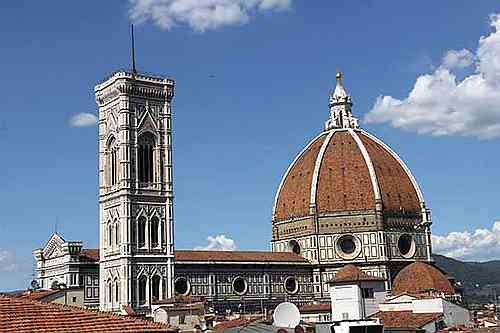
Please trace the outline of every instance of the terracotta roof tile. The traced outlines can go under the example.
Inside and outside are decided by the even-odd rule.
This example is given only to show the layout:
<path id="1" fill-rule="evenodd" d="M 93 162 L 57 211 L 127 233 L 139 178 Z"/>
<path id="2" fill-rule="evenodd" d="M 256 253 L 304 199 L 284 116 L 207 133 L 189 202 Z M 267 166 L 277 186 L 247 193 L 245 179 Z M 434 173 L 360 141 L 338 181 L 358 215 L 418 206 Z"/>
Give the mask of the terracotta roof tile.
<path id="1" fill-rule="evenodd" d="M 381 311 L 369 316 L 372 318 L 376 318 L 380 319 L 384 323 L 384 327 L 397 328 L 421 328 L 425 325 L 433 321 L 438 320 L 443 317 L 443 313 L 414 313 L 411 311 Z"/>
<path id="2" fill-rule="evenodd" d="M 100 258 L 99 255 L 99 249 L 82 249 L 81 253 L 80 254 L 80 259 L 81 261 L 98 262 Z"/>
<path id="3" fill-rule="evenodd" d="M 307 147 L 293 163 L 282 181 L 276 201 L 273 222 L 283 221 L 310 215 L 310 205 L 316 205 L 316 209 L 319 214 L 324 214 L 348 211 L 363 211 L 375 209 L 375 194 L 369 170 L 361 149 L 354 137 L 348 130 L 336 130 L 327 144 L 322 159 L 318 160 L 319 153 L 324 142 L 330 132 L 325 132 L 309 143 Z M 385 146 L 360 129 L 354 131 L 361 141 L 374 167 L 376 182 L 380 190 L 384 210 L 390 212 L 405 212 L 411 217 L 408 221 L 413 223 L 415 217 L 421 216 L 421 203 L 411 177 L 406 171 L 405 166 Z M 319 169 L 316 192 L 311 194 L 314 170 L 318 162 Z M 311 197 L 315 193 L 315 203 L 311 203 Z"/>
<path id="4" fill-rule="evenodd" d="M 237 318 L 239 319 L 230 320 L 219 323 L 214 326 L 214 331 L 218 331 L 218 332 L 227 330 L 233 328 L 240 327 L 244 327 L 257 320 L 259 319 L 257 318 Z"/>
<path id="5" fill-rule="evenodd" d="M 329 303 L 315 303 L 305 304 L 302 306 L 299 309 L 301 313 L 316 312 L 320 312 L 331 311 L 331 302 Z"/>
<path id="6" fill-rule="evenodd" d="M 360 281 L 385 281 L 385 279 L 381 277 L 373 276 L 369 275 L 361 270 L 357 267 L 351 264 L 348 264 L 338 271 L 333 279 L 328 282 L 331 283 L 353 282 Z"/>
<path id="7" fill-rule="evenodd" d="M 1 333 L 7 333 L 11 332 L 21 333 L 36 332 L 41 333 L 56 332 L 60 333 L 93 332 L 108 333 L 147 332 L 151 333 L 156 332 L 168 332 L 172 330 L 167 325 L 120 315 L 75 307 L 51 303 L 46 303 L 25 299 L 0 295 L 0 313 Z"/>
<path id="8" fill-rule="evenodd" d="M 417 193 L 410 179 L 400 163 L 382 146 L 374 141 L 363 133 L 359 133 L 360 138 L 369 154 L 375 169 L 376 174 L 381 192 L 384 209 L 396 211 L 402 210 L 420 212 L 420 202 L 418 198 Z"/>
<path id="9" fill-rule="evenodd" d="M 278 252 L 256 251 L 209 251 L 187 250 L 176 250 L 175 252 L 176 262 L 201 262 L 205 261 L 234 262 L 285 262 L 308 263 L 306 259 L 299 255 L 289 252 Z"/>
<path id="10" fill-rule="evenodd" d="M 309 202 L 312 179 L 315 162 L 322 144 L 326 137 L 326 134 L 323 134 L 310 144 L 308 148 L 300 156 L 287 174 L 280 191 L 276 204 L 274 217 L 275 221 L 286 220 L 292 217 L 301 217 L 309 215 Z"/>
<path id="11" fill-rule="evenodd" d="M 451 284 L 445 275 L 437 268 L 427 263 L 421 262 L 415 262 L 402 269 L 395 277 L 392 289 L 393 296 L 405 293 L 412 294 L 420 294 L 432 291 L 449 295 L 454 294 L 455 292 Z"/>
<path id="12" fill-rule="evenodd" d="M 367 165 L 358 146 L 348 131 L 334 133 L 329 143 L 322 160 L 317 188 L 316 199 L 318 213 L 326 213 L 342 211 L 364 210 L 373 209 L 375 202 L 374 192 Z"/>
<path id="13" fill-rule="evenodd" d="M 25 292 L 13 294 L 8 296 L 21 298 L 35 300 L 41 300 L 45 297 L 59 292 L 61 290 L 26 290 Z"/>

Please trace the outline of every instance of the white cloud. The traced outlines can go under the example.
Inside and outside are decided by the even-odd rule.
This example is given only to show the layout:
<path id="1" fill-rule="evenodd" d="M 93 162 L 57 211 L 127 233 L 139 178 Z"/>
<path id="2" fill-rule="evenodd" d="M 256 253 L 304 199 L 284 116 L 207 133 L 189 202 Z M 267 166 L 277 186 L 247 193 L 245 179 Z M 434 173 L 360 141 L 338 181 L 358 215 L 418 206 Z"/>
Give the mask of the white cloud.
<path id="1" fill-rule="evenodd" d="M 422 75 L 417 78 L 411 91 L 405 99 L 398 99 L 391 96 L 379 96 L 371 110 L 365 117 L 365 121 L 369 123 L 390 123 L 393 127 L 416 132 L 420 134 L 427 134 L 437 136 L 449 135 L 472 136 L 483 138 L 492 138 L 500 136 L 500 15 L 491 15 L 491 26 L 495 29 L 492 33 L 479 39 L 479 45 L 474 56 L 469 50 L 448 51 L 439 67 L 430 74 Z M 453 73 L 453 69 L 463 68 L 474 64 L 475 71 L 461 80 Z"/>
<path id="2" fill-rule="evenodd" d="M 73 116 L 69 119 L 69 122 L 70 126 L 75 127 L 85 127 L 92 126 L 96 124 L 97 124 L 98 120 L 97 116 L 91 113 L 80 113 Z"/>
<path id="3" fill-rule="evenodd" d="M 251 17 L 259 12 L 270 11 L 277 11 L 290 8 L 292 0 L 129 0 L 130 4 L 129 14 L 132 21 L 139 23 L 150 21 L 162 28 L 167 30 L 179 25 L 187 25 L 192 29 L 199 32 L 215 29 L 224 26 L 247 23 Z"/>
<path id="4" fill-rule="evenodd" d="M 474 60 L 474 54 L 465 48 L 461 50 L 449 50 L 445 55 L 442 62 L 442 66 L 449 69 L 458 68 L 463 68 L 468 67 L 472 65 Z"/>
<path id="5" fill-rule="evenodd" d="M 433 251 L 452 258 L 470 260 L 476 260 L 480 261 L 496 259 L 500 256 L 500 221 L 496 221 L 493 225 L 491 230 L 487 229 L 477 229 L 473 232 L 466 231 L 458 232 L 451 232 L 445 236 L 433 235 L 432 237 Z"/>
<path id="6" fill-rule="evenodd" d="M 11 252 L 4 250 L 0 249 L 0 272 L 12 272 L 16 270 L 18 266 L 16 262 L 15 257 Z"/>
<path id="7" fill-rule="evenodd" d="M 210 236 L 207 238 L 208 242 L 207 246 L 200 247 L 196 247 L 195 250 L 229 251 L 233 251 L 237 249 L 234 240 L 231 239 L 226 237 L 225 235 L 221 234 L 222 235 L 217 235 L 214 237 Z"/>

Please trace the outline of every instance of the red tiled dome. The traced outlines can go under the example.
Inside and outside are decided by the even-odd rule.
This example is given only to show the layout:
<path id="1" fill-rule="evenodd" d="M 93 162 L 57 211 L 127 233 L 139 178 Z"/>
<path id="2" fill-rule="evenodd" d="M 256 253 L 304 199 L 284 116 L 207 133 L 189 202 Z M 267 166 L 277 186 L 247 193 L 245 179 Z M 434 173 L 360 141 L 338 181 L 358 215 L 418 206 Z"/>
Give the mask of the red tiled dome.
<path id="1" fill-rule="evenodd" d="M 402 269 L 396 276 L 393 283 L 392 292 L 395 296 L 403 293 L 414 294 L 420 294 L 432 291 L 449 295 L 454 294 L 454 290 L 451 284 L 445 275 L 437 268 L 429 264 L 422 262 L 415 262 Z"/>
<path id="2" fill-rule="evenodd" d="M 420 215 L 423 205 L 423 198 L 416 182 L 409 170 L 399 157 L 386 145 L 375 137 L 360 129 L 331 129 L 324 132 L 312 140 L 293 162 L 285 174 L 276 195 L 273 213 L 273 221 L 282 221 L 310 215 L 316 212 L 320 215 L 341 212 L 367 210 L 374 210 L 377 203 L 381 203 L 384 211 L 405 212 L 414 212 Z"/>
<path id="3" fill-rule="evenodd" d="M 386 281 L 383 278 L 375 276 L 369 275 L 357 267 L 351 264 L 348 264 L 338 271 L 333 279 L 329 283 L 353 282 L 360 281 Z"/>

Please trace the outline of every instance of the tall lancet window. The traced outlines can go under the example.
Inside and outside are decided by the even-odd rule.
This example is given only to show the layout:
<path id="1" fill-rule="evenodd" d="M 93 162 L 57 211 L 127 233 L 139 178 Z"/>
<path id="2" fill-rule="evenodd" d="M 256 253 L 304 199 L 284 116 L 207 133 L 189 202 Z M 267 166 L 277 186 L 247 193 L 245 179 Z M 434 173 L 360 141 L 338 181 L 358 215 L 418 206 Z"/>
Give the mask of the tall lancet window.
<path id="1" fill-rule="evenodd" d="M 151 219 L 151 247 L 156 248 L 154 247 L 158 247 L 159 243 L 159 220 L 156 216 Z"/>
<path id="2" fill-rule="evenodd" d="M 113 227 L 111 223 L 109 222 L 107 226 L 108 236 L 108 246 L 111 247 L 113 243 L 113 236 L 112 229 Z"/>
<path id="3" fill-rule="evenodd" d="M 115 221 L 115 245 L 119 245 L 120 243 L 120 236 L 119 225 L 117 221 Z"/>
<path id="4" fill-rule="evenodd" d="M 116 185 L 118 181 L 118 149 L 116 141 L 113 136 L 109 141 L 108 148 L 108 182 L 110 186 Z"/>
<path id="5" fill-rule="evenodd" d="M 138 242 L 138 247 L 143 247 L 145 246 L 146 226 L 146 220 L 144 216 L 141 216 L 138 221 L 138 238 L 137 236 Z"/>
<path id="6" fill-rule="evenodd" d="M 145 276 L 141 276 L 138 281 L 138 300 L 140 305 L 145 304 L 146 302 L 147 283 L 147 279 Z"/>
<path id="7" fill-rule="evenodd" d="M 161 277 L 157 275 L 154 275 L 152 279 L 152 297 L 154 301 L 159 300 L 160 296 L 160 289 Z"/>
<path id="8" fill-rule="evenodd" d="M 155 137 L 150 133 L 144 133 L 139 137 L 138 142 L 138 174 L 139 182 L 146 183 L 150 183 L 154 182 L 154 159 Z"/>

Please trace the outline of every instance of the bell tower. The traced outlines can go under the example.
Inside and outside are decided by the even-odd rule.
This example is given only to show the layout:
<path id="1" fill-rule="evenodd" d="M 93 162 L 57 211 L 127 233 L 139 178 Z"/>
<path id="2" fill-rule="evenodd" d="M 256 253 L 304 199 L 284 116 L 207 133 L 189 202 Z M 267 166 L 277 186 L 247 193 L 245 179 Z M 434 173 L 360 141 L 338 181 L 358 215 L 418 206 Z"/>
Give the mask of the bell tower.
<path id="1" fill-rule="evenodd" d="M 130 71 L 119 71 L 95 86 L 95 95 L 99 110 L 99 187 L 100 253 L 100 309 L 108 311 L 122 311 L 124 305 L 130 305 L 139 313 L 149 313 L 152 302 L 173 297 L 174 255 L 172 146 L 171 115 L 171 104 L 174 93 L 174 81 L 166 78 L 138 73 L 134 70 Z"/>

